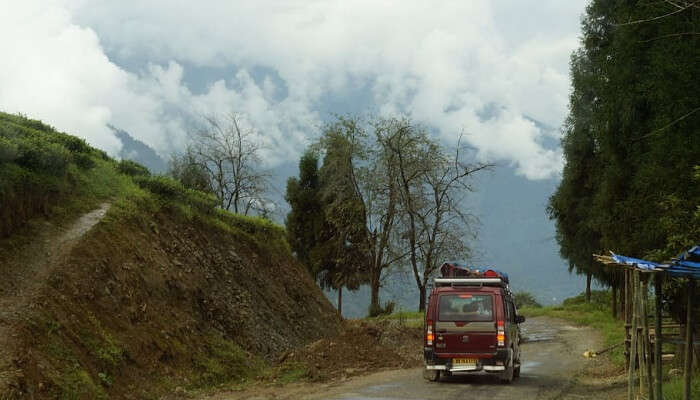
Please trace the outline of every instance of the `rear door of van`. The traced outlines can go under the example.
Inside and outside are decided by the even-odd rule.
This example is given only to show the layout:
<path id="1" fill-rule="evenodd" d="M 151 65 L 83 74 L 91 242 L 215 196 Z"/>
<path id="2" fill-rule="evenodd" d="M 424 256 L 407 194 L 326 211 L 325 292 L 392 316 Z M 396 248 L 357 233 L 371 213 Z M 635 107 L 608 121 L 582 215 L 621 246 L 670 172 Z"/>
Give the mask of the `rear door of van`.
<path id="1" fill-rule="evenodd" d="M 453 292 L 440 294 L 437 304 L 437 320 L 435 324 L 435 350 L 437 354 L 480 353 L 492 353 L 496 351 L 497 339 L 496 319 L 497 315 L 497 298 L 492 292 Z"/>

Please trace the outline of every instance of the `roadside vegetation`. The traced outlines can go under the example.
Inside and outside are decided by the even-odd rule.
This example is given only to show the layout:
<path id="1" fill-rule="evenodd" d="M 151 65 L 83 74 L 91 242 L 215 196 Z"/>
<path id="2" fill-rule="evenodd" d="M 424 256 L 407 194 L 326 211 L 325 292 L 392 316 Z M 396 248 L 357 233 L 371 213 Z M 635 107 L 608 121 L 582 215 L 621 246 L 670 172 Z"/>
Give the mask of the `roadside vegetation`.
<path id="1" fill-rule="evenodd" d="M 543 307 L 534 297 L 531 293 L 527 292 L 521 292 L 523 291 L 514 293 L 514 299 L 516 308 L 519 309 L 527 307 L 532 308 L 538 308 Z"/>
<path id="2" fill-rule="evenodd" d="M 116 162 L 107 156 L 103 151 L 92 148 L 84 140 L 56 131 L 51 127 L 39 121 L 28 119 L 20 115 L 13 115 L 0 112 L 0 239 L 8 237 L 22 228 L 27 221 L 37 216 L 65 219 L 94 208 L 104 199 L 120 195 L 129 190 L 130 180 L 120 174 L 116 168 Z"/>
<path id="3" fill-rule="evenodd" d="M 586 300 L 587 296 L 585 292 L 571 298 L 565 299 L 561 305 L 542 307 L 527 306 L 519 308 L 518 312 L 527 317 L 545 316 L 567 320 L 577 325 L 592 327 L 602 335 L 603 343 L 601 349 L 589 349 L 593 351 L 600 351 L 618 345 L 618 346 L 606 352 L 605 356 L 611 361 L 621 374 L 626 373 L 624 369 L 625 361 L 624 346 L 620 345 L 624 340 L 624 321 L 613 317 L 611 311 L 611 290 L 594 291 L 590 292 L 590 301 Z M 663 366 L 664 380 L 663 389 L 664 399 L 677 400 L 682 399 L 683 391 L 683 380 L 682 375 L 676 374 L 669 375 L 669 371 L 680 367 L 671 363 Z M 692 383 L 691 399 L 700 396 L 700 375 L 696 368 Z"/>
<path id="4" fill-rule="evenodd" d="M 115 208 L 111 215 L 118 213 L 137 216 L 145 212 L 155 212 L 163 207 L 168 207 L 189 218 L 194 218 L 253 240 L 264 247 L 274 243 L 286 243 L 284 229 L 265 218 L 237 214 L 217 208 L 221 201 L 209 192 L 186 188 L 180 181 L 161 175 L 152 175 L 146 167 L 129 160 L 115 160 L 102 151 L 91 147 L 82 139 L 60 132 L 41 122 L 24 117 L 0 112 L 0 206 L 0 239 L 5 238 L 22 228 L 26 222 L 35 217 L 53 218 L 60 221 L 95 208 L 99 203 L 108 200 L 114 201 Z"/>
<path id="5" fill-rule="evenodd" d="M 365 320 L 372 321 L 393 321 L 399 324 L 399 326 L 403 326 L 413 328 L 423 327 L 424 321 L 424 311 L 410 311 L 400 310 L 390 314 L 385 314 L 374 317 L 369 317 Z"/>
<path id="6" fill-rule="evenodd" d="M 561 305 L 542 307 L 525 306 L 518 309 L 519 313 L 528 317 L 546 316 L 564 319 L 583 326 L 591 326 L 602 334 L 604 348 L 610 347 L 624 341 L 624 322 L 612 317 L 610 310 L 610 291 L 592 291 L 591 300 L 587 303 L 585 292 L 573 298 L 565 299 Z M 619 346 L 608 352 L 610 360 L 619 368 L 624 367 L 624 346 Z M 599 351 L 603 349 L 590 349 L 594 351 Z"/>

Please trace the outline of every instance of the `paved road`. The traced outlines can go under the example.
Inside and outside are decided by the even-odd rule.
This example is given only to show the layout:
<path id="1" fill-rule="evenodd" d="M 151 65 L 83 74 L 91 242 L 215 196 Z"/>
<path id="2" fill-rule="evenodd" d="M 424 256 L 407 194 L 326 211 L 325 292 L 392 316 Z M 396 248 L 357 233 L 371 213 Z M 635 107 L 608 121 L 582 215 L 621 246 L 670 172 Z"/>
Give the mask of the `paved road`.
<path id="1" fill-rule="evenodd" d="M 319 399 L 352 400 L 435 399 L 445 400 L 454 399 L 486 399 L 490 400 L 507 399 L 559 399 L 608 398 L 610 386 L 582 382 L 575 377 L 582 369 L 594 367 L 603 360 L 590 360 L 583 358 L 582 354 L 585 350 L 599 348 L 597 336 L 588 328 L 576 328 L 560 320 L 545 318 L 533 318 L 522 325 L 523 335 L 528 342 L 522 345 L 522 359 L 521 378 L 510 384 L 501 384 L 494 375 L 465 375 L 449 377 L 438 382 L 428 382 L 422 378 L 422 369 L 401 370 L 384 372 L 367 376 L 333 387 L 326 388 L 323 392 L 310 395 L 302 395 L 298 398 Z"/>

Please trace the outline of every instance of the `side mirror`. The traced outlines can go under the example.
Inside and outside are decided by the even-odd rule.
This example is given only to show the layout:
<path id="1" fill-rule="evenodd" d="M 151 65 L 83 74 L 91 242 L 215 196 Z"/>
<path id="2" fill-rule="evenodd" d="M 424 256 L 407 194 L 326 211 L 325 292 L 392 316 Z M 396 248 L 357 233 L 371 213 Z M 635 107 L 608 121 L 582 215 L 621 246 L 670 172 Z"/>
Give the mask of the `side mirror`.
<path id="1" fill-rule="evenodd" d="M 517 315 L 515 319 L 515 322 L 518 324 L 525 322 L 525 316 L 519 315 Z"/>

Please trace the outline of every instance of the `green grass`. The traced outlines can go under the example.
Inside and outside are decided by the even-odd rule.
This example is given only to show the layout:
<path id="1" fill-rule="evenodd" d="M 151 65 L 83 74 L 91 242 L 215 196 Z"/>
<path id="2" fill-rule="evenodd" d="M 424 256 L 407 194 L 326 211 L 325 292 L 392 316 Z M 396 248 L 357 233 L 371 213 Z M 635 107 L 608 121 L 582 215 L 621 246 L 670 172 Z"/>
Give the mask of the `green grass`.
<path id="1" fill-rule="evenodd" d="M 400 310 L 391 314 L 382 315 L 375 317 L 367 317 L 366 319 L 369 321 L 375 321 L 392 320 L 397 321 L 402 324 L 408 327 L 422 327 L 424 319 L 424 313 L 419 311 L 408 311 Z"/>
<path id="2" fill-rule="evenodd" d="M 108 157 L 103 151 L 90 147 L 84 140 L 57 131 L 41 122 L 28 119 L 22 116 L 0 113 L 0 238 L 7 237 L 18 231 L 30 220 L 36 217 L 49 217 L 57 221 L 67 219 L 93 208 L 102 201 L 119 196 L 131 183 L 130 179 L 116 170 L 116 161 Z"/>
<path id="3" fill-rule="evenodd" d="M 684 379 L 681 375 L 680 377 L 674 377 L 663 383 L 662 388 L 664 400 L 682 400 L 683 398 Z M 691 378 L 691 399 L 696 399 L 700 398 L 700 373 L 696 373 Z"/>
<path id="4" fill-rule="evenodd" d="M 145 167 L 131 161 L 116 161 L 101 151 L 90 146 L 82 139 L 56 131 L 52 127 L 20 115 L 13 115 L 0 112 L 0 239 L 16 233 L 33 218 L 46 217 L 58 222 L 69 219 L 94 208 L 103 201 L 112 201 L 111 218 L 138 218 L 164 210 L 178 214 L 190 220 L 196 220 L 234 235 L 262 250 L 260 254 L 288 256 L 291 252 L 283 228 L 264 218 L 237 215 L 217 208 L 217 200 L 213 195 L 186 188 L 176 180 L 165 176 L 152 176 Z"/>
<path id="5" fill-rule="evenodd" d="M 579 325 L 592 327 L 601 333 L 603 340 L 603 349 L 624 341 L 624 323 L 612 317 L 610 306 L 610 293 L 603 291 L 595 291 L 590 303 L 586 303 L 583 294 L 576 297 L 565 300 L 562 305 L 538 308 L 532 307 L 526 307 L 518 310 L 520 314 L 529 317 L 546 316 L 564 319 Z M 611 361 L 618 367 L 624 366 L 624 346 L 620 346 L 606 353 Z M 602 349 L 591 349 L 597 351 Z"/>
<path id="6" fill-rule="evenodd" d="M 206 345 L 206 351 L 202 354 L 195 357 L 193 361 L 196 371 L 197 371 L 194 383 L 195 388 L 217 386 L 225 383 L 240 382 L 257 375 L 261 369 L 260 362 L 248 359 L 246 353 L 238 346 L 229 340 L 219 337 L 215 334 L 213 334 Z"/>

